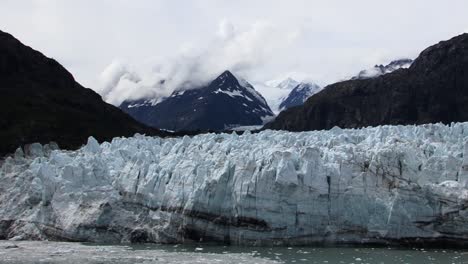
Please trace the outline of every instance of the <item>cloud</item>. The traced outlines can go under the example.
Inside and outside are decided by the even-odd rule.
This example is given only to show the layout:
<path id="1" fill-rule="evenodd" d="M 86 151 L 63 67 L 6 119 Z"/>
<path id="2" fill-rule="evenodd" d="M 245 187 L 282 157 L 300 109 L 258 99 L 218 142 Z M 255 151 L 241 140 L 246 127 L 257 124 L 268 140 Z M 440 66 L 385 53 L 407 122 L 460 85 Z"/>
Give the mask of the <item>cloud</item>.
<path id="1" fill-rule="evenodd" d="M 279 28 L 270 23 L 261 21 L 253 24 L 245 30 L 239 31 L 227 20 L 222 20 L 219 25 L 218 32 L 210 41 L 184 45 L 178 53 L 171 57 L 155 58 L 145 63 L 140 62 L 136 65 L 120 60 L 115 60 L 101 73 L 96 91 L 108 102 L 115 105 L 119 105 L 126 100 L 135 100 L 145 98 L 156 98 L 168 96 L 175 90 L 193 89 L 206 84 L 225 70 L 230 70 L 241 76 L 248 77 L 254 70 L 258 70 L 263 66 L 273 62 L 280 54 L 284 54 L 300 34 L 297 30 L 287 30 Z"/>
<path id="2" fill-rule="evenodd" d="M 105 90 L 101 83 L 109 83 L 106 78 L 97 81 L 100 72 L 113 61 L 120 61 L 130 73 L 137 75 L 142 80 L 137 84 L 124 78 L 123 83 L 132 84 L 136 95 L 148 93 L 163 93 L 167 91 L 152 91 L 157 84 L 153 66 L 163 65 L 167 72 L 180 62 L 185 69 L 199 65 L 218 71 L 219 65 L 238 67 L 251 82 L 264 82 L 291 72 L 299 72 L 325 84 L 337 81 L 376 64 L 383 64 L 400 57 L 414 58 L 426 47 L 459 34 L 467 28 L 466 12 L 468 4 L 467 0 L 452 0 L 449 5 L 443 0 L 399 0 L 380 2 L 373 0 L 360 0 L 352 1 L 332 0 L 326 1 L 292 0 L 286 2 L 281 0 L 240 0 L 236 1 L 218 0 L 189 1 L 183 0 L 100 0 L 65 1 L 61 0 L 0 0 L 0 20 L 1 30 L 9 32 L 26 44 L 57 60 L 69 70 L 81 84 L 99 91 Z M 258 48 L 247 48 L 247 52 L 243 52 L 242 43 L 255 41 L 244 40 L 241 36 L 248 36 L 255 28 L 267 35 L 264 40 L 255 37 Z M 228 56 L 211 58 L 208 54 L 227 54 L 230 46 L 235 46 L 236 53 L 253 57 L 232 59 Z M 115 91 L 124 90 L 123 87 L 113 90 L 106 96 L 117 103 L 125 96 Z M 185 63 L 181 60 L 184 56 L 192 58 L 198 56 L 208 57 Z M 260 20 L 270 22 L 268 26 L 251 26 Z M 183 75 L 181 69 L 176 69 L 179 77 Z M 148 88 L 136 89 L 144 83 Z M 293 43 L 287 44 L 289 39 L 294 39 Z M 259 65 L 255 69 L 249 65 Z"/>
<path id="3" fill-rule="evenodd" d="M 149 74 L 142 71 L 144 78 L 140 77 L 140 73 L 133 69 L 133 66 L 122 60 L 115 60 L 102 72 L 99 78 L 99 84 L 95 90 L 107 101 L 116 105 L 120 105 L 125 100 L 136 100 L 145 97 L 160 97 L 167 96 L 168 93 L 161 84 L 162 78 L 156 74 Z"/>
<path id="4" fill-rule="evenodd" d="M 218 32 L 218 36 L 219 36 L 223 39 L 228 39 L 232 38 L 235 34 L 235 28 L 233 24 L 229 21 L 226 19 L 225 19 L 220 22 Z"/>

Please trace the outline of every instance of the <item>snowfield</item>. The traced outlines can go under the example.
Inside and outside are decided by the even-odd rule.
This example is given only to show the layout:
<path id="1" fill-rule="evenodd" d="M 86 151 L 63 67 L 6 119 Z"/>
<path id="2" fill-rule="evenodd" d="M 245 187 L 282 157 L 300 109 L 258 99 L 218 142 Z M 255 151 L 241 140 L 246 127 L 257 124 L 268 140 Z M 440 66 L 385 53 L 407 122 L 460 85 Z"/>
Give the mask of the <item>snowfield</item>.
<path id="1" fill-rule="evenodd" d="M 276 244 L 306 244 L 319 242 L 346 243 L 441 242 L 465 243 L 468 239 L 468 122 L 447 126 L 439 124 L 418 126 L 387 126 L 354 130 L 333 129 L 329 131 L 295 133 L 278 131 L 265 131 L 258 134 L 208 134 L 191 137 L 165 139 L 136 135 L 131 138 L 115 138 L 112 142 L 100 144 L 91 137 L 87 145 L 76 151 L 64 151 L 48 145 L 33 144 L 24 152 L 19 149 L 14 156 L 5 159 L 0 169 L 0 238 L 19 240 L 29 239 L 104 242 L 147 242 L 178 243 L 194 241 L 218 241 L 235 244 L 267 245 Z"/>

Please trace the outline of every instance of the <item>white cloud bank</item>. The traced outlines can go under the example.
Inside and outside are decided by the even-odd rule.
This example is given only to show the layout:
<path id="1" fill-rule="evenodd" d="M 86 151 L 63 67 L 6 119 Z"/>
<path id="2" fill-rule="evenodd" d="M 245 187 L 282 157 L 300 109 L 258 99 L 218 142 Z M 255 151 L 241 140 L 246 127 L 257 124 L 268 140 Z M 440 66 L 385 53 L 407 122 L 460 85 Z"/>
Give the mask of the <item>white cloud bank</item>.
<path id="1" fill-rule="evenodd" d="M 82 85 L 105 93 L 108 99 L 116 104 L 124 98 L 137 97 L 146 94 L 167 94 L 179 83 L 187 80 L 203 82 L 207 77 L 228 68 L 237 70 L 253 83 L 264 83 L 272 79 L 289 77 L 298 78 L 308 77 L 321 84 L 327 84 L 352 76 L 361 70 L 377 64 L 385 64 L 399 57 L 415 58 L 422 50 L 442 40 L 451 38 L 467 29 L 468 0 L 441 1 L 437 0 L 400 0 L 386 1 L 364 0 L 347 1 L 339 0 L 238 0 L 234 1 L 224 0 L 78 0 L 0 0 L 0 20 L 1 30 L 12 34 L 26 44 L 57 60 L 67 68 Z M 172 77 L 167 89 L 155 89 L 160 78 Z M 98 83 L 97 77 L 113 61 Z M 296 40 L 288 44 L 288 36 L 297 36 Z M 259 19 L 270 23 L 258 23 Z M 218 31 L 216 26 L 223 20 Z M 202 78 L 193 78 L 201 73 Z"/>
<path id="2" fill-rule="evenodd" d="M 135 100 L 145 98 L 157 98 L 170 95 L 174 90 L 195 88 L 208 83 L 225 70 L 229 70 L 238 75 L 247 77 L 254 69 L 258 69 L 285 54 L 300 34 L 298 31 L 281 29 L 270 23 L 264 22 L 256 22 L 245 30 L 239 31 L 227 19 L 220 22 L 218 31 L 211 41 L 203 42 L 183 47 L 179 53 L 171 57 L 153 59 L 143 63 L 133 64 L 120 60 L 115 60 L 101 73 L 96 91 L 108 102 L 115 105 L 119 105 L 126 100 Z"/>

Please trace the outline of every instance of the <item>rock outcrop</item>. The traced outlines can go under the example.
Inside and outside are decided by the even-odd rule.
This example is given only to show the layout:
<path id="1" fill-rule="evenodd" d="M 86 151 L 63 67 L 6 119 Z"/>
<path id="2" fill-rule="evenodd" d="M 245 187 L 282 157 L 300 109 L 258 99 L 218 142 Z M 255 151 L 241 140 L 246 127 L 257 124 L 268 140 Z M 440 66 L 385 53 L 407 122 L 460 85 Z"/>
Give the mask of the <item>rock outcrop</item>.
<path id="1" fill-rule="evenodd" d="M 208 134 L 189 137 L 164 139 L 140 136 L 113 139 L 110 143 L 99 144 L 91 137 L 86 146 L 76 151 L 64 151 L 36 144 L 26 151 L 18 150 L 16 155 L 5 160 L 0 169 L 0 239 L 45 239 L 102 242 L 147 242 L 180 243 L 194 241 L 215 241 L 236 244 L 270 245 L 275 244 L 346 243 L 447 243 L 466 245 L 468 238 L 468 122 L 446 126 L 441 124 L 417 126 L 388 126 L 355 130 L 344 130 L 337 128 L 331 130 L 299 133 L 266 131 L 256 134 Z"/>
<path id="2" fill-rule="evenodd" d="M 328 86 L 322 91 L 309 98 L 304 105 L 284 111 L 272 122 L 266 125 L 265 128 L 295 131 L 303 131 L 329 129 L 335 126 L 343 128 L 353 128 L 383 125 L 412 124 L 463 122 L 468 120 L 468 34 L 464 34 L 450 40 L 442 42 L 429 48 L 422 52 L 409 69 L 401 69 L 372 79 L 346 81 Z"/>

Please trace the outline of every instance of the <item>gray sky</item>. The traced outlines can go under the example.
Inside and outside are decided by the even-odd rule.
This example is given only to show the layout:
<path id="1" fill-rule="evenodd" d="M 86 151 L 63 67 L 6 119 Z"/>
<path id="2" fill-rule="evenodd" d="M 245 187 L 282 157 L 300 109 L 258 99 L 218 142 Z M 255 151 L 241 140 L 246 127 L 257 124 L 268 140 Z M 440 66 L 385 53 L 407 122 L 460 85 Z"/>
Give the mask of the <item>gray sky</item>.
<path id="1" fill-rule="evenodd" d="M 354 74 L 361 69 L 402 57 L 415 57 L 428 46 L 468 31 L 468 0 L 397 0 L 387 1 L 365 0 L 341 1 L 333 0 L 117 0 L 0 0 L 0 29 L 9 32 L 27 44 L 62 63 L 84 85 L 100 91 L 113 80 L 103 80 L 117 70 L 131 72 L 151 86 L 153 72 L 172 74 L 178 85 L 194 74 L 200 79 L 208 78 L 228 68 L 254 82 L 280 78 L 289 76 L 312 79 L 322 84 L 333 82 Z"/>

